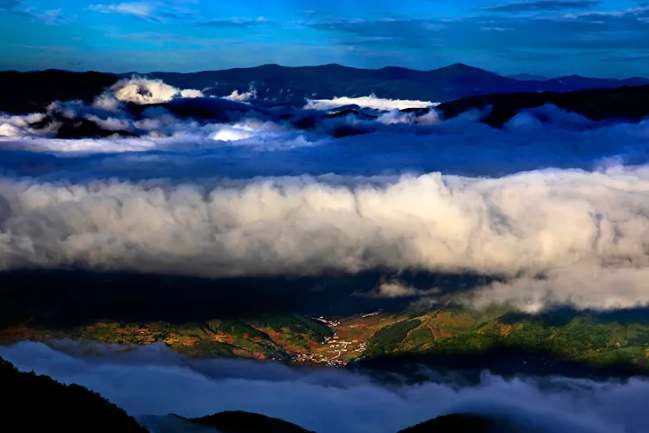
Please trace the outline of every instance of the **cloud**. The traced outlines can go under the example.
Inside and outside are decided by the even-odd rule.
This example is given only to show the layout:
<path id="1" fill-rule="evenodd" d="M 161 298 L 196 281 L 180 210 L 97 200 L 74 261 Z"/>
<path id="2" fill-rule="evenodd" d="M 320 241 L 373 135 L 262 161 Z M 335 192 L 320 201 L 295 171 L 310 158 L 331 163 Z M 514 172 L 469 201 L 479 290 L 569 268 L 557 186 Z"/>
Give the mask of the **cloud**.
<path id="1" fill-rule="evenodd" d="M 194 37 L 186 35 L 182 35 L 166 33 L 152 32 L 138 32 L 134 33 L 112 33 L 106 34 L 107 37 L 127 41 L 143 42 L 168 47 L 172 46 L 193 47 L 212 47 L 216 44 L 221 44 L 226 43 L 230 44 L 237 43 L 237 39 L 212 38 Z"/>
<path id="2" fill-rule="evenodd" d="M 143 105 L 146 104 L 152 104 L 168 102 L 177 97 L 186 98 L 196 98 L 204 96 L 201 91 L 193 89 L 184 89 L 182 90 L 166 84 L 160 80 L 152 80 L 135 76 L 130 79 L 122 79 L 110 88 L 116 99 L 122 102 L 130 102 Z"/>
<path id="3" fill-rule="evenodd" d="M 239 102 L 247 102 L 256 99 L 257 95 L 256 89 L 251 86 L 248 92 L 239 93 L 238 90 L 234 90 L 230 95 L 222 97 L 224 99 Z"/>
<path id="4" fill-rule="evenodd" d="M 377 296 L 382 297 L 387 297 L 391 298 L 417 295 L 417 290 L 411 287 L 403 285 L 402 283 L 396 282 L 385 282 L 381 284 L 378 288 L 377 292 Z"/>
<path id="5" fill-rule="evenodd" d="M 40 130 L 32 127 L 33 124 L 41 121 L 46 118 L 46 115 L 42 113 L 33 113 L 33 114 L 22 116 L 15 115 L 13 116 L 0 114 L 0 137 L 16 137 L 39 136 L 47 136 L 52 131 L 48 129 Z"/>
<path id="6" fill-rule="evenodd" d="M 47 10 L 42 13 L 35 12 L 34 7 L 25 7 L 25 3 L 24 0 L 0 0 L 0 12 L 7 14 L 25 17 L 35 20 L 47 25 L 58 25 L 72 20 L 68 18 L 63 18 L 61 9 L 55 9 Z"/>
<path id="7" fill-rule="evenodd" d="M 129 3 L 121 3 L 105 5 L 101 4 L 90 5 L 89 8 L 95 11 L 107 14 L 119 14 L 135 16 L 141 18 L 150 19 L 154 18 L 153 14 L 157 7 L 153 3 L 145 2 L 131 2 Z"/>
<path id="8" fill-rule="evenodd" d="M 430 48 L 438 45 L 439 41 L 437 37 L 438 32 L 447 28 L 448 22 L 440 19 L 414 18 L 390 18 L 376 19 L 354 18 L 345 19 L 334 18 L 323 20 L 314 20 L 302 23 L 303 26 L 309 27 L 323 32 L 332 33 L 338 36 L 336 43 L 343 45 L 363 45 L 378 46 L 382 49 L 389 47 L 406 47 L 412 49 L 420 49 L 425 48 L 430 53 Z"/>
<path id="9" fill-rule="evenodd" d="M 228 18 L 216 19 L 207 21 L 197 22 L 189 24 L 190 26 L 199 27 L 231 28 L 245 28 L 249 27 L 253 25 L 263 24 L 267 24 L 270 22 L 261 16 L 257 18 Z"/>
<path id="10" fill-rule="evenodd" d="M 307 10 L 303 12 L 310 16 L 326 16 L 331 14 L 331 11 L 323 10 Z"/>
<path id="11" fill-rule="evenodd" d="M 32 17 L 32 14 L 26 9 L 22 9 L 21 6 L 23 6 L 24 0 L 0 0 L 0 11 L 10 14 L 23 16 L 28 17 Z"/>
<path id="12" fill-rule="evenodd" d="M 452 61 L 464 61 L 479 66 L 492 67 L 494 61 L 510 64 L 514 61 L 528 61 L 529 52 L 543 51 L 562 59 L 566 54 L 583 56 L 583 64 L 590 68 L 591 63 L 585 63 L 587 58 L 592 62 L 599 62 L 601 51 L 618 52 L 623 44 L 625 50 L 643 50 L 649 48 L 649 29 L 646 25 L 647 11 L 644 7 L 634 9 L 603 12 L 585 10 L 577 13 L 552 10 L 529 17 L 522 17 L 516 14 L 481 14 L 454 19 L 425 18 L 371 19 L 341 19 L 313 20 L 302 25 L 327 33 L 339 45 L 345 46 L 376 45 L 372 38 L 380 38 L 380 43 L 372 48 L 372 53 L 378 55 L 390 49 L 405 49 L 439 57 L 439 63 L 448 63 Z M 493 7 L 506 9 L 540 7 L 564 2 L 545 1 L 508 3 Z M 462 50 L 467 53 L 465 59 L 448 54 Z M 506 31 L 486 31 L 482 28 L 497 29 L 509 29 Z M 574 68 L 567 73 L 575 73 Z M 561 65 L 554 65 L 560 69 Z M 402 63 L 408 60 L 403 58 Z"/>
<path id="13" fill-rule="evenodd" d="M 151 21 L 162 22 L 167 22 L 173 20 L 182 20 L 192 18 L 197 12 L 196 10 L 187 6 L 187 4 L 194 4 L 198 3 L 194 1 L 172 0 L 161 0 L 157 1 L 150 1 L 128 2 L 109 4 L 98 4 L 90 5 L 88 9 L 105 14 L 116 14 L 127 15 Z M 175 35 L 182 39 L 183 35 Z"/>
<path id="14" fill-rule="evenodd" d="M 425 290 L 420 289 L 402 282 L 397 278 L 381 281 L 375 289 L 368 292 L 358 294 L 359 296 L 363 296 L 375 298 L 393 298 L 416 297 L 426 297 L 438 295 L 441 291 L 437 288 L 433 288 Z"/>
<path id="15" fill-rule="evenodd" d="M 531 0 L 533 1 L 517 2 L 508 3 L 486 6 L 480 9 L 495 12 L 517 13 L 524 12 L 549 11 L 558 11 L 578 9 L 589 9 L 593 7 L 598 6 L 601 2 L 597 0 Z"/>
<path id="16" fill-rule="evenodd" d="M 360 107 L 369 108 L 383 111 L 400 110 L 408 108 L 428 108 L 437 104 L 426 101 L 404 100 L 395 100 L 378 98 L 374 95 L 363 97 L 337 97 L 332 99 L 308 100 L 304 108 L 315 110 L 327 110 L 349 105 L 356 105 Z"/>
<path id="17" fill-rule="evenodd" d="M 646 168 L 619 174 L 592 173 L 554 170 L 510 176 L 499 179 L 466 178 L 436 174 L 402 178 L 382 186 L 371 186 L 350 178 L 351 186 L 330 184 L 312 178 L 260 179 L 243 183 L 239 186 L 206 188 L 197 185 L 157 182 L 153 185 L 98 180 L 86 184 L 66 185 L 4 179 L 0 184 L 0 196 L 3 208 L 0 269 L 39 267 L 54 268 L 77 266 L 93 269 L 114 269 L 207 276 L 268 275 L 317 275 L 330 270 L 356 272 L 378 268 L 460 272 L 467 271 L 514 276 L 521 273 L 531 276 L 565 266 L 588 265 L 612 271 L 622 268 L 641 268 L 649 266 L 647 221 L 649 186 Z M 586 299 L 598 291 L 597 287 L 585 285 L 576 287 Z M 608 307 L 602 299 L 592 298 L 595 307 Z M 646 300 L 644 293 L 636 293 L 638 303 Z"/>
<path id="18" fill-rule="evenodd" d="M 601 61 L 609 62 L 646 62 L 648 58 L 649 53 L 645 51 L 636 51 L 638 52 L 614 53 L 602 53 Z"/>
<path id="19" fill-rule="evenodd" d="M 470 304 L 480 308 L 496 304 L 509 304 L 515 308 L 530 313 L 537 313 L 551 306 L 562 306 L 567 305 L 580 309 L 608 310 L 621 309 L 629 309 L 649 304 L 649 293 L 646 282 L 649 277 L 649 268 L 601 268 L 594 266 L 573 266 L 549 271 L 540 278 L 524 277 L 514 279 L 508 282 L 498 282 L 480 289 L 464 300 Z"/>
<path id="20" fill-rule="evenodd" d="M 62 23 L 66 21 L 62 16 L 62 9 L 54 9 L 52 10 L 46 10 L 43 14 L 38 16 L 43 23 L 51 25 L 56 25 Z"/>
<path id="21" fill-rule="evenodd" d="M 401 124 L 432 125 L 434 125 L 442 123 L 441 117 L 437 111 L 432 110 L 425 114 L 419 116 L 416 112 L 404 113 L 403 111 L 393 110 L 378 117 L 377 121 L 386 125 Z M 432 106 L 438 105 L 437 103 L 433 103 Z"/>
<path id="22" fill-rule="evenodd" d="M 226 410 L 244 410 L 281 418 L 310 430 L 321 432 L 392 433 L 409 426 L 442 414 L 458 412 L 509 416 L 519 425 L 533 427 L 543 433 L 633 433 L 643 431 L 646 421 L 644 402 L 649 394 L 649 383 L 642 379 L 631 379 L 626 382 L 597 382 L 559 378 L 540 379 L 528 378 L 507 379 L 484 373 L 479 384 L 463 386 L 436 380 L 413 385 L 398 384 L 384 385 L 374 382 L 368 377 L 336 369 L 293 369 L 278 364 L 219 359 L 213 360 L 197 360 L 180 357 L 157 345 L 124 352 L 107 351 L 103 356 L 72 355 L 80 349 L 70 342 L 64 345 L 67 354 L 53 350 L 41 344 L 22 343 L 9 347 L 0 347 L 0 355 L 22 370 L 45 374 L 65 383 L 78 383 L 100 393 L 132 415 L 150 423 L 165 421 L 160 419 L 141 418 L 145 415 L 164 416 L 172 412 L 187 417 L 203 416 Z"/>
<path id="23" fill-rule="evenodd" d="M 391 281 L 387 281 L 380 283 L 373 294 L 374 296 L 379 297 L 389 298 L 408 297 L 417 296 L 418 292 L 416 288 L 406 285 L 397 280 L 393 280 Z"/>

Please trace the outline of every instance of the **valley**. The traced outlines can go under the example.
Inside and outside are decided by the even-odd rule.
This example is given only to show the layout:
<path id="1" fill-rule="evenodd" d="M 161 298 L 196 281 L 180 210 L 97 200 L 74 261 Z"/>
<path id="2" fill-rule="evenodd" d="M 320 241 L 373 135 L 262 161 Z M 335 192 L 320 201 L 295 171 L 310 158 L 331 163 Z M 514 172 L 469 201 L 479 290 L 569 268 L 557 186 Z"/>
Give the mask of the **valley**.
<path id="1" fill-rule="evenodd" d="M 218 319 L 195 322 L 174 323 L 155 321 L 139 323 L 112 321 L 94 321 L 81 326 L 54 328 L 25 322 L 19 325 L 6 326 L 0 333 L 0 342 L 4 345 L 26 340 L 52 344 L 65 339 L 119 345 L 126 347 L 161 343 L 178 353 L 193 357 L 223 357 L 278 361 L 283 363 L 343 367 L 355 362 L 418 356 L 431 356 L 439 359 L 469 356 L 468 364 L 476 368 L 489 368 L 479 363 L 497 354 L 514 352 L 528 354 L 551 366 L 555 362 L 573 362 L 596 368 L 623 367 L 637 374 L 649 374 L 649 325 L 638 321 L 606 318 L 587 313 L 573 314 L 560 313 L 538 316 L 523 315 L 503 309 L 477 311 L 453 307 L 431 310 L 408 309 L 398 313 L 373 312 L 345 317 L 307 317 L 295 314 L 244 319 Z"/>

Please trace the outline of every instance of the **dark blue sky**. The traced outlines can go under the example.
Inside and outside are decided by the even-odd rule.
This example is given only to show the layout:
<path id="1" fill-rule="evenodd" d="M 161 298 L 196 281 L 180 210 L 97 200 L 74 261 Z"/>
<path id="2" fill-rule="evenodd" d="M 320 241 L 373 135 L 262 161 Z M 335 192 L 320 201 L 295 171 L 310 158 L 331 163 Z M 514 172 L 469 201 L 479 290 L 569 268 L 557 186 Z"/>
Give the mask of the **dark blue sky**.
<path id="1" fill-rule="evenodd" d="M 268 63 L 277 63 L 290 66 L 332 63 L 372 68 L 394 65 L 420 69 L 430 69 L 461 62 L 506 74 L 525 72 L 554 76 L 574 73 L 600 77 L 649 76 L 649 1 L 627 0 L 542 0 L 499 3 L 495 0 L 271 0 L 147 0 L 131 2 L 108 0 L 0 0 L 0 69 L 26 70 L 52 68 L 112 71 L 190 71 L 252 66 Z"/>

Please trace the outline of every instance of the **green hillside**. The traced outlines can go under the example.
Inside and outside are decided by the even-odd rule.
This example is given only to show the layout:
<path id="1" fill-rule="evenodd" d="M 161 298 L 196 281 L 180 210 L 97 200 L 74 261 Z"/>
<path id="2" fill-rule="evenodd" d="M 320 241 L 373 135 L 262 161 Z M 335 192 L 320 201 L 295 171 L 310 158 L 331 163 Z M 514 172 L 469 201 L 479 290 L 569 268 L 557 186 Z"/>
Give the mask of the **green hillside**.
<path id="1" fill-rule="evenodd" d="M 502 309 L 474 310 L 454 307 L 432 310 L 408 310 L 395 314 L 377 313 L 353 317 L 312 319 L 297 315 L 273 315 L 244 319 L 222 319 L 177 323 L 157 322 L 135 323 L 100 321 L 69 328 L 47 328 L 29 323 L 7 326 L 0 333 L 0 343 L 10 343 L 22 340 L 47 341 L 64 338 L 129 345 L 166 344 L 171 350 L 191 356 L 206 357 L 238 357 L 276 360 L 289 363 L 310 363 L 343 366 L 351 362 L 411 356 L 423 356 L 442 361 L 446 358 L 467 363 L 476 368 L 490 368 L 487 361 L 506 353 L 511 359 L 534 357 L 551 362 L 568 362 L 595 368 L 623 367 L 636 374 L 649 372 L 649 325 L 639 317 L 605 317 L 592 313 L 554 313 L 534 316 L 516 313 Z"/>

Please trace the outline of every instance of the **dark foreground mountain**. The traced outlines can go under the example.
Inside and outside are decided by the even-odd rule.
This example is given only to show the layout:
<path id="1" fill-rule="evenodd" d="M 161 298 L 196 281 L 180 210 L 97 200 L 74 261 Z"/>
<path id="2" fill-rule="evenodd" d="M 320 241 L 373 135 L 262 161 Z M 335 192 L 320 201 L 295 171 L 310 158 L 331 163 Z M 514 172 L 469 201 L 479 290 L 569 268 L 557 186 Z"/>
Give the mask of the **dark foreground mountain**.
<path id="1" fill-rule="evenodd" d="M 279 419 L 258 414 L 239 411 L 228 411 L 213 415 L 187 420 L 191 423 L 200 426 L 209 427 L 224 433 L 313 433 L 292 423 Z"/>
<path id="2" fill-rule="evenodd" d="M 254 99 L 257 104 L 290 104 L 302 106 L 306 99 L 329 99 L 342 96 L 353 97 L 367 96 L 373 94 L 380 98 L 420 100 L 435 102 L 448 101 L 468 96 L 498 93 L 545 92 L 564 92 L 597 88 L 613 88 L 625 85 L 635 86 L 649 84 L 649 79 L 642 78 L 616 79 L 596 79 L 577 76 L 563 77 L 546 80 L 530 79 L 524 80 L 507 77 L 467 65 L 457 64 L 429 71 L 421 71 L 389 66 L 381 69 L 360 69 L 331 64 L 311 67 L 285 67 L 277 65 L 265 65 L 257 67 L 190 73 L 177 73 L 157 72 L 139 75 L 160 79 L 177 88 L 202 90 L 205 95 L 221 97 L 229 95 L 236 89 L 240 94 L 252 89 L 257 93 Z M 135 73 L 115 74 L 92 72 L 78 73 L 56 70 L 23 73 L 12 71 L 0 72 L 0 112 L 19 114 L 41 111 L 53 101 L 82 100 L 88 102 L 122 78 L 129 78 Z"/>
<path id="3" fill-rule="evenodd" d="M 0 382 L 4 398 L 0 411 L 2 422 L 0 432 L 40 432 L 59 431 L 69 433 L 147 433 L 146 429 L 142 427 L 124 411 L 99 395 L 81 386 L 61 384 L 46 376 L 38 376 L 33 373 L 21 373 L 10 363 L 0 358 Z"/>
<path id="4" fill-rule="evenodd" d="M 399 433 L 532 433 L 536 431 L 519 427 L 512 422 L 505 418 L 488 417 L 479 415 L 465 414 L 451 414 L 438 417 L 400 431 Z"/>
<path id="5" fill-rule="evenodd" d="M 57 70 L 47 70 L 21 73 L 14 71 L 0 72 L 0 112 L 6 112 L 15 114 L 37 112 L 43 111 L 46 106 L 55 101 L 80 100 L 90 102 L 106 88 L 112 85 L 119 79 L 118 75 L 94 72 L 79 73 Z"/>
<path id="6" fill-rule="evenodd" d="M 280 419 L 243 411 L 223 412 L 201 418 L 189 419 L 174 415 L 163 417 L 143 417 L 142 422 L 159 433 L 208 433 L 216 431 L 223 433 L 313 433 L 299 426 Z M 400 431 L 399 433 L 539 433 L 539 430 L 521 427 L 512 421 L 504 417 L 497 417 L 469 414 L 451 414 L 437 417 Z"/>

